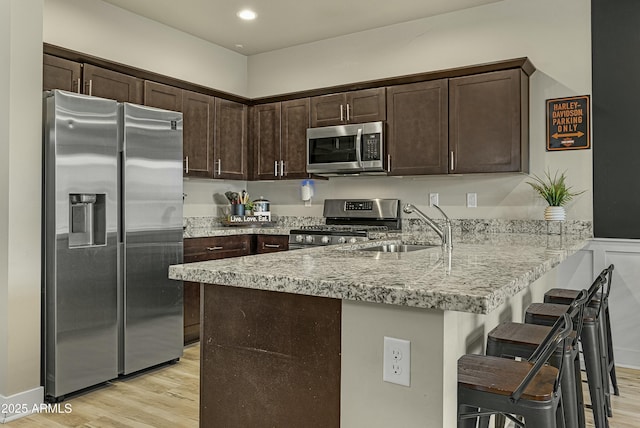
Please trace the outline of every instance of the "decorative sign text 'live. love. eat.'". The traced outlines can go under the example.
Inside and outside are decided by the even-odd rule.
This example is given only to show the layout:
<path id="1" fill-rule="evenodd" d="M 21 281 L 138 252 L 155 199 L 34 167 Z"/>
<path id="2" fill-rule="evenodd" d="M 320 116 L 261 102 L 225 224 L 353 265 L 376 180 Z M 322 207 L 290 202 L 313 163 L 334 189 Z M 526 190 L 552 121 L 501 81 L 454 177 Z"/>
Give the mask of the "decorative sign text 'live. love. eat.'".
<path id="1" fill-rule="evenodd" d="M 590 99 L 588 95 L 553 99 L 546 100 L 547 108 L 547 151 L 582 149 L 590 149 Z"/>

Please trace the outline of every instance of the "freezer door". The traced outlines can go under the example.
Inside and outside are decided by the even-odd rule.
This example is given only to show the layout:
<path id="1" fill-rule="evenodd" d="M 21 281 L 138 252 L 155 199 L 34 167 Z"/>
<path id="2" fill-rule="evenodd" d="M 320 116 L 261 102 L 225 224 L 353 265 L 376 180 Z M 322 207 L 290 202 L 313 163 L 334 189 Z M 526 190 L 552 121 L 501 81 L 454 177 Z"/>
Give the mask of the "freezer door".
<path id="1" fill-rule="evenodd" d="M 117 294 L 117 225 L 118 213 L 117 168 L 118 151 L 117 102 L 61 91 L 53 91 L 44 97 L 43 138 L 43 331 L 43 381 L 46 396 L 55 398 L 118 377 Z"/>
<path id="2" fill-rule="evenodd" d="M 168 279 L 168 266 L 182 263 L 183 222 L 182 217 L 182 115 L 178 113 L 125 103 L 121 109 L 123 120 L 123 175 L 124 274 L 123 343 L 124 352 L 121 363 L 121 373 L 127 374 L 168 361 L 179 358 L 182 354 L 183 342 L 183 295 L 182 282 Z"/>

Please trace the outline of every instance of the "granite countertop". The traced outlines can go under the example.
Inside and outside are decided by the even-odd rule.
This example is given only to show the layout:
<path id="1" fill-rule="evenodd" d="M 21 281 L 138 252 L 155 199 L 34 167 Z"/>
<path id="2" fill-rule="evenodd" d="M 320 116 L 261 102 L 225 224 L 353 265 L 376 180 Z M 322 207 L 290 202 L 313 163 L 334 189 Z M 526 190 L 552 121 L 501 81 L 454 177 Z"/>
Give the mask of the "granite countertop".
<path id="1" fill-rule="evenodd" d="M 241 227 L 213 227 L 191 228 L 184 230 L 183 235 L 184 238 L 191 238 L 208 237 L 237 235 L 254 234 L 283 235 L 289 235 L 289 231 L 293 228 L 287 227 L 258 226 L 246 227 L 239 226 Z"/>
<path id="2" fill-rule="evenodd" d="M 330 246 L 170 266 L 169 277 L 173 279 L 360 301 L 486 314 L 492 312 L 506 300 L 528 286 L 569 256 L 585 246 L 590 236 L 566 235 L 562 237 L 532 234 L 498 233 L 481 234 L 473 233 L 454 236 L 454 249 L 449 253 L 439 245 L 429 249 L 404 253 L 380 253 L 361 249 L 386 243 L 400 243 L 398 239 L 379 239 L 357 244 Z M 420 235 L 404 235 L 402 243 L 425 243 Z"/>

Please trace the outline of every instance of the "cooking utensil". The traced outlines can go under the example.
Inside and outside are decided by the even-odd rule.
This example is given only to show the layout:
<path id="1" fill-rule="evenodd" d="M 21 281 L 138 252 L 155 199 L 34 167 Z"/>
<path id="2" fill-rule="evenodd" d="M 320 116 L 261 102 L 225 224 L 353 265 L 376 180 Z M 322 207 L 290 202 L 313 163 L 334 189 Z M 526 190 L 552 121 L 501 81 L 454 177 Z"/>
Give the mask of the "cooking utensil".
<path id="1" fill-rule="evenodd" d="M 260 198 L 253 201 L 253 208 L 255 213 L 268 212 L 270 211 L 270 201 L 266 199 L 262 196 L 260 196 Z"/>

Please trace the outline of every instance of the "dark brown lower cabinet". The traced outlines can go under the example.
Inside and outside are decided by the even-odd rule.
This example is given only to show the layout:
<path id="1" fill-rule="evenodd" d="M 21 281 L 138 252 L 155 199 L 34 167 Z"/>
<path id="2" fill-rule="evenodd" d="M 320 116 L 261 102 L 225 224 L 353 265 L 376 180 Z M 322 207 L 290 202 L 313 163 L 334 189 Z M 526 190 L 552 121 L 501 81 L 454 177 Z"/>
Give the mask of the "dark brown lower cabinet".
<path id="1" fill-rule="evenodd" d="M 203 286 L 203 317 L 200 370 L 200 426 L 234 428 L 269 427 L 339 428 L 340 424 L 341 312 L 341 300 L 286 293 L 207 284 Z"/>
<path id="2" fill-rule="evenodd" d="M 218 259 L 248 255 L 252 253 L 252 235 L 237 235 L 235 236 L 192 238 L 184 240 L 184 263 Z M 184 343 L 186 344 L 198 341 L 200 337 L 200 284 L 195 282 L 188 282 L 184 281 Z"/>
<path id="3" fill-rule="evenodd" d="M 288 250 L 288 235 L 235 235 L 233 236 L 226 236 L 195 238 L 188 238 L 184 240 L 184 263 L 212 260 Z M 200 283 L 184 281 L 184 344 L 196 342 L 200 339 L 201 297 Z"/>
<path id="4" fill-rule="evenodd" d="M 184 345 L 199 341 L 200 336 L 200 283 L 194 282 L 188 282 L 184 281 L 184 292 L 183 296 L 184 300 Z"/>
<path id="5" fill-rule="evenodd" d="M 256 254 L 268 253 L 273 252 L 284 251 L 288 250 L 288 235 L 256 235 Z"/>

